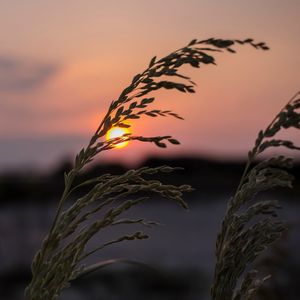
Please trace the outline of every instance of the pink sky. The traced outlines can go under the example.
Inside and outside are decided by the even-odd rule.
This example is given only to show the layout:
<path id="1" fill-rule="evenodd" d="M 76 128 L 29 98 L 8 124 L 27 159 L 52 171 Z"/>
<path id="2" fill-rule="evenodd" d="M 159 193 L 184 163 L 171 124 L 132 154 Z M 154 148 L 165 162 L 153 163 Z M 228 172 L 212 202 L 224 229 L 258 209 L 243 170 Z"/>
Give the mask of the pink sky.
<path id="1" fill-rule="evenodd" d="M 169 155 L 185 154 L 202 155 L 218 158 L 240 158 L 245 156 L 259 129 L 265 126 L 286 101 L 300 88 L 300 27 L 299 22 L 300 2 L 296 0 L 281 1 L 277 0 L 256 1 L 192 1 L 140 1 L 39 1 L 35 0 L 19 1 L 13 0 L 0 2 L 0 158 L 0 168 L 25 165 L 45 166 L 68 155 L 73 155 L 83 146 L 93 132 L 111 100 L 115 99 L 135 74 L 143 70 L 154 55 L 162 56 L 184 45 L 194 38 L 204 39 L 210 37 L 233 38 L 254 38 L 258 41 L 265 41 L 272 49 L 268 52 L 256 51 L 248 47 L 239 48 L 236 55 L 225 53 L 217 56 L 217 66 L 206 66 L 200 69 L 185 70 L 199 84 L 195 95 L 182 95 L 172 91 L 160 93 L 153 107 L 172 109 L 185 117 L 185 121 L 163 119 L 155 122 L 151 119 L 145 119 L 134 123 L 134 134 L 141 135 L 169 134 L 179 139 L 183 145 L 160 150 L 150 145 L 133 144 L 123 149 L 111 151 L 102 158 L 133 162 L 152 154 Z M 293 133 L 294 138 L 299 139 L 299 133 Z"/>

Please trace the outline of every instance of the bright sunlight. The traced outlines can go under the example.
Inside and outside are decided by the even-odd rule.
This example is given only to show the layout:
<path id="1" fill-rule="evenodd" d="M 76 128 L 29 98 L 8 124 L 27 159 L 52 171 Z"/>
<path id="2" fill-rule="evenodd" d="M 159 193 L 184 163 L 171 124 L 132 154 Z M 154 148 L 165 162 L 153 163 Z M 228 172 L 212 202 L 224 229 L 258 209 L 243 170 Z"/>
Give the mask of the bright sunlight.
<path id="1" fill-rule="evenodd" d="M 113 127 L 107 132 L 106 136 L 106 140 L 109 140 L 115 138 L 120 137 L 125 134 L 130 133 L 128 129 L 126 128 L 117 127 Z M 128 145 L 129 142 L 127 141 L 119 143 L 116 146 L 115 144 L 115 148 L 122 148 Z"/>

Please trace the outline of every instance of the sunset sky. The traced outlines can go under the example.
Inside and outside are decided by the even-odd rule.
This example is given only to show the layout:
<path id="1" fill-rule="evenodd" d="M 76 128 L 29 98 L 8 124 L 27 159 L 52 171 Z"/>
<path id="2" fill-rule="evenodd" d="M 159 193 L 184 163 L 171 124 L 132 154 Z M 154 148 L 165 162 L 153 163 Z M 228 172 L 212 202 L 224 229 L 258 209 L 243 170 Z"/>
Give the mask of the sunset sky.
<path id="1" fill-rule="evenodd" d="M 161 150 L 147 144 L 133 143 L 126 147 L 108 152 L 101 157 L 102 161 L 113 160 L 128 163 L 135 163 L 150 155 L 184 155 L 203 156 L 220 159 L 244 158 L 258 131 L 266 125 L 291 96 L 300 89 L 300 0 L 262 0 L 242 1 L 238 0 L 216 1 L 188 0 L 184 1 L 164 0 L 72 1 L 2 0 L 0 7 L 0 169 L 28 167 L 45 167 L 52 166 L 62 159 L 73 155 L 84 146 L 102 118 L 111 100 L 116 99 L 122 90 L 136 73 L 143 71 L 154 55 L 163 56 L 183 46 L 194 38 L 203 39 L 213 37 L 242 39 L 251 37 L 258 41 L 264 41 L 272 48 L 269 52 L 256 51 L 249 47 L 237 47 L 237 54 L 224 53 L 217 55 L 217 66 L 205 66 L 199 69 L 185 69 L 185 73 L 191 76 L 198 86 L 195 94 L 189 95 L 169 91 L 158 94 L 153 108 L 171 109 L 184 117 L 185 121 L 168 118 L 157 120 L 145 118 L 133 124 L 133 134 L 146 136 L 170 134 L 180 140 L 182 144 Z M 300 137 L 300 133 L 293 132 L 290 136 L 295 137 L 295 143 Z"/>

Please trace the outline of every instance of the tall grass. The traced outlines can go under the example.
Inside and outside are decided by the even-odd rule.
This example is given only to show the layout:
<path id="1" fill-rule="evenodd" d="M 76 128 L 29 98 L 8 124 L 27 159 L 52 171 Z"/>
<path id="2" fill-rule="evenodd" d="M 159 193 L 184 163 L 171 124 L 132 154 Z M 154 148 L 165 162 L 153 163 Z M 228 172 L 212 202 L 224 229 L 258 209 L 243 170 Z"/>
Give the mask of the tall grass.
<path id="1" fill-rule="evenodd" d="M 171 200 L 185 208 L 188 204 L 182 199 L 183 193 L 193 190 L 189 185 L 174 186 L 165 184 L 157 180 L 150 180 L 147 175 L 154 175 L 160 172 L 167 173 L 177 169 L 167 166 L 152 168 L 145 167 L 135 170 L 131 170 L 121 175 L 100 174 L 96 177 L 86 181 L 78 183 L 78 176 L 89 163 L 103 152 L 112 149 L 121 142 L 136 140 L 142 142 L 150 142 L 159 147 L 165 148 L 169 144 L 178 145 L 179 141 L 169 135 L 155 136 L 149 137 L 126 134 L 121 137 L 105 140 L 106 133 L 113 127 L 131 127 L 128 121 L 148 117 L 153 118 L 163 116 L 168 116 L 183 119 L 180 115 L 170 110 L 161 110 L 157 108 L 149 108 L 155 99 L 151 94 L 160 89 L 173 89 L 186 93 L 194 93 L 195 83 L 187 76 L 179 72 L 182 66 L 187 65 L 197 68 L 204 65 L 215 64 L 214 54 L 225 51 L 235 54 L 234 45 L 248 45 L 261 50 L 269 50 L 265 43 L 255 43 L 252 39 L 240 40 L 211 39 L 202 40 L 193 40 L 186 46 L 175 51 L 160 59 L 153 57 L 145 70 L 134 77 L 132 81 L 109 106 L 106 114 L 88 143 L 76 156 L 72 170 L 65 174 L 65 187 L 60 200 L 49 232 L 35 256 L 32 263 L 32 279 L 25 291 L 26 300 L 53 300 L 58 298 L 62 290 L 70 285 L 71 281 L 85 273 L 103 266 L 106 262 L 98 263 L 87 267 L 84 262 L 87 257 L 94 255 L 100 250 L 113 244 L 125 241 L 145 239 L 149 237 L 141 231 L 130 233 L 105 242 L 94 249 L 88 249 L 89 241 L 106 227 L 119 226 L 126 224 L 139 224 L 143 226 L 153 226 L 156 222 L 144 220 L 143 218 L 129 219 L 122 217 L 123 213 L 148 199 L 144 194 L 154 193 Z M 261 204 L 249 211 L 245 217 L 236 220 L 235 211 L 247 200 L 243 200 L 251 191 L 252 181 L 270 185 L 277 177 L 278 184 L 287 184 L 290 176 L 269 166 L 275 164 L 288 165 L 289 161 L 282 159 L 276 159 L 249 171 L 247 167 L 236 196 L 231 200 L 228 213 L 223 223 L 223 227 L 217 243 L 217 263 L 215 281 L 212 291 L 213 299 L 231 299 L 232 281 L 235 275 L 235 269 L 228 277 L 224 273 L 232 263 L 226 247 L 235 236 L 232 227 L 242 226 L 244 220 L 259 212 L 269 211 L 274 205 L 270 203 Z M 261 133 L 254 149 L 249 155 L 250 163 L 263 148 L 269 146 L 263 139 L 272 135 L 282 123 L 278 124 L 273 122 L 266 132 Z M 89 186 L 88 192 L 78 199 L 74 195 L 74 191 Z M 266 230 L 261 226 L 251 233 L 255 239 L 260 231 Z M 282 230 L 282 225 L 274 224 L 277 232 Z M 268 229 L 274 223 L 267 223 L 266 231 L 277 234 Z M 97 221 L 91 221 L 91 217 L 95 217 Z M 283 143 L 278 141 L 268 143 Z M 241 294 L 246 289 L 242 287 Z"/>
<path id="2" fill-rule="evenodd" d="M 281 131 L 293 128 L 300 129 L 300 92 L 297 92 L 288 102 L 265 129 L 260 131 L 254 145 L 253 149 L 249 151 L 247 163 L 238 187 L 233 197 L 229 200 L 226 214 L 222 223 L 221 230 L 218 236 L 216 246 L 216 261 L 213 286 L 211 290 L 212 300 L 247 300 L 254 299 L 255 295 L 259 288 L 271 275 L 258 277 L 258 272 L 252 267 L 255 260 L 273 243 L 279 239 L 287 228 L 287 224 L 278 218 L 277 211 L 280 207 L 278 201 L 256 200 L 257 194 L 277 187 L 292 187 L 293 176 L 289 172 L 293 164 L 292 158 L 281 155 L 267 159 L 255 164 L 255 160 L 268 149 L 276 147 L 283 147 L 293 150 L 300 150 L 293 142 L 276 137 Z"/>

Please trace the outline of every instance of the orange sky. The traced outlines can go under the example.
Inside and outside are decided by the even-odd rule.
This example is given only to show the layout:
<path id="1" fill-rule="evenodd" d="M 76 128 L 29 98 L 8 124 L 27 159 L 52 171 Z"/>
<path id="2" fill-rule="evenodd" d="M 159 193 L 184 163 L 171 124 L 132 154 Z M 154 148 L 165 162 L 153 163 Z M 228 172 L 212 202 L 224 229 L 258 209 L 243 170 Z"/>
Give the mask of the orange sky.
<path id="1" fill-rule="evenodd" d="M 195 95 L 182 95 L 175 92 L 165 92 L 158 94 L 155 107 L 172 109 L 185 117 L 185 121 L 166 119 L 155 121 L 146 118 L 134 124 L 134 134 L 140 135 L 171 134 L 182 142 L 181 146 L 174 146 L 164 150 L 159 150 L 150 145 L 135 144 L 103 155 L 103 159 L 116 159 L 131 163 L 153 153 L 162 155 L 189 154 L 225 158 L 244 157 L 251 146 L 258 130 L 264 126 L 290 97 L 300 88 L 300 28 L 299 24 L 300 2 L 296 0 L 281 1 L 277 0 L 256 1 L 193 1 L 157 1 L 132 0 L 128 1 L 20 1 L 13 0 L 0 2 L 0 168 L 25 165 L 47 165 L 69 154 L 73 155 L 82 147 L 94 130 L 111 100 L 115 99 L 135 74 L 143 70 L 154 55 L 162 56 L 184 45 L 194 38 L 204 39 L 210 37 L 233 38 L 254 38 L 258 41 L 265 41 L 272 49 L 268 52 L 255 51 L 247 47 L 239 48 L 236 56 L 225 53 L 217 56 L 218 66 L 210 66 L 186 71 L 199 84 Z"/>

